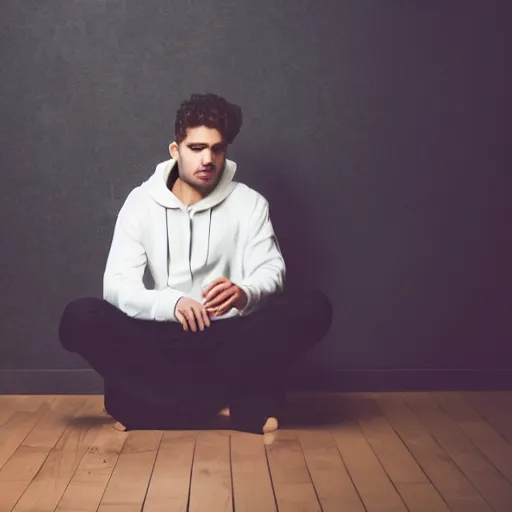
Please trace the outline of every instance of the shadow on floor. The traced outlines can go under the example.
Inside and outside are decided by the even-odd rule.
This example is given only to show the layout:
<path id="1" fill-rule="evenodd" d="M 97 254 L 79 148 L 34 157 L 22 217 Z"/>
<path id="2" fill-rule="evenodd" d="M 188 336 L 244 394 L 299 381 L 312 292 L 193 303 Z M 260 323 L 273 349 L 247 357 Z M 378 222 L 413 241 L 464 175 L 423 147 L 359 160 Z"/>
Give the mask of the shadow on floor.
<path id="1" fill-rule="evenodd" d="M 323 393 L 291 394 L 288 398 L 288 404 L 279 425 L 285 428 L 320 427 L 330 427 L 351 421 L 355 418 L 371 419 L 382 415 L 374 401 L 368 397 L 336 393 L 328 394 Z"/>
<path id="2" fill-rule="evenodd" d="M 355 419 L 373 419 L 383 414 L 370 396 L 335 393 L 292 393 L 288 395 L 287 405 L 279 421 L 281 428 L 305 428 L 314 427 L 318 428 L 342 425 Z M 77 427 L 91 427 L 106 424 L 113 424 L 117 421 L 102 409 L 101 414 L 62 418 L 67 424 Z M 229 429 L 229 416 L 219 415 L 203 425 L 195 425 L 192 429 L 216 430 Z"/>

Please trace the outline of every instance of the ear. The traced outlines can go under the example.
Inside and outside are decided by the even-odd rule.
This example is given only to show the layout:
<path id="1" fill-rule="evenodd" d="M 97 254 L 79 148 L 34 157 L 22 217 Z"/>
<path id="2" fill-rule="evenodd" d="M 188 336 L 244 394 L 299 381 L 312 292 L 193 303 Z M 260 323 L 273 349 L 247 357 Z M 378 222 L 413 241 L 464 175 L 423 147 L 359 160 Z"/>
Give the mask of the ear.
<path id="1" fill-rule="evenodd" d="M 174 160 L 178 160 L 179 156 L 178 144 L 174 141 L 169 145 L 169 152 L 171 156 Z"/>

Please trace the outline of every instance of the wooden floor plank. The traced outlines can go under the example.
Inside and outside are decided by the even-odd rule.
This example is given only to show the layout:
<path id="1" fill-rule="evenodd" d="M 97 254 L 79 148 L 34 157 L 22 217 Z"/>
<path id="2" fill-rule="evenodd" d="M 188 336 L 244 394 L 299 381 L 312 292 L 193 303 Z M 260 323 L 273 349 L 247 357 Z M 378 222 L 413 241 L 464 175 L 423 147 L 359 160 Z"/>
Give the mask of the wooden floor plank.
<path id="1" fill-rule="evenodd" d="M 156 458 L 158 448 L 162 438 L 163 431 L 156 431 L 142 430 L 129 432 L 116 465 L 101 501 L 98 512 L 140 512 L 143 504 Z"/>
<path id="2" fill-rule="evenodd" d="M 4 407 L 14 407 L 15 411 L 36 411 L 44 403 L 53 401 L 56 397 L 56 395 L 19 395 L 0 395 L 0 410 Z"/>
<path id="3" fill-rule="evenodd" d="M 0 427 L 0 467 L 1 469 L 15 452 L 19 446 L 38 422 L 49 410 L 51 403 L 48 401 L 43 401 L 35 411 L 26 411 L 22 410 L 14 412 L 2 427 Z"/>
<path id="4" fill-rule="evenodd" d="M 234 432 L 231 436 L 231 462 L 234 498 L 234 507 L 237 512 L 255 512 L 266 511 L 271 512 L 277 510 L 267 460 L 263 436 Z"/>
<path id="5" fill-rule="evenodd" d="M 2 427 L 7 421 L 18 409 L 19 404 L 21 400 L 20 396 L 12 395 L 0 395 L 0 427 Z"/>
<path id="6" fill-rule="evenodd" d="M 512 390 L 507 390 L 509 391 L 496 391 L 496 393 L 498 397 L 502 402 L 504 406 L 510 410 L 510 407 L 512 407 Z"/>
<path id="7" fill-rule="evenodd" d="M 40 408 L 43 403 L 50 403 L 58 397 L 55 395 L 21 395 L 20 398 L 21 399 L 18 406 L 18 410 L 23 411 L 27 411 L 32 412 L 36 411 Z"/>
<path id="8" fill-rule="evenodd" d="M 504 477 L 477 448 L 474 444 L 441 408 L 430 398 L 428 393 L 404 394 L 407 403 L 446 452 L 450 456 L 496 512 L 509 512 L 512 508 L 512 485 Z"/>
<path id="9" fill-rule="evenodd" d="M 144 507 L 144 512 L 160 512 L 164 510 L 168 512 L 186 512 L 188 502 L 193 459 L 197 435 L 197 431 L 166 431 L 163 435 L 152 476 Z"/>
<path id="10" fill-rule="evenodd" d="M 230 462 L 230 437 L 228 431 L 200 431 L 197 437 L 192 472 L 189 512 L 201 512 L 208 509 L 214 512 L 228 512 L 233 510 L 232 499 L 233 501 Z"/>
<path id="11" fill-rule="evenodd" d="M 365 437 L 408 508 L 412 512 L 449 512 L 449 508 L 391 425 L 377 403 L 379 394 L 352 393 L 345 397 L 345 407 L 358 422 Z"/>
<path id="12" fill-rule="evenodd" d="M 465 399 L 463 393 L 447 392 L 431 394 L 442 408 L 473 442 L 479 449 L 510 482 L 512 482 L 512 446 L 501 436 L 495 430 Z"/>
<path id="13" fill-rule="evenodd" d="M 439 392 L 435 393 L 372 393 L 312 394 L 295 397 L 293 421 L 273 435 L 261 436 L 230 431 L 147 431 L 119 432 L 113 428 L 113 420 L 102 410 L 103 396 L 0 395 L 0 512 L 89 512 L 157 512 L 161 510 L 201 512 L 317 511 L 378 512 L 392 511 L 433 512 L 509 512 L 512 508 L 512 392 Z"/>
<path id="14" fill-rule="evenodd" d="M 350 475 L 363 502 L 368 512 L 403 512 L 407 510 L 405 505 L 386 473 L 358 425 L 353 419 L 347 418 L 344 425 L 331 429 L 332 434 Z"/>
<path id="15" fill-rule="evenodd" d="M 497 392 L 466 392 L 465 397 L 472 405 L 492 426 L 508 443 L 512 445 L 512 405 L 508 401 L 504 401 Z"/>
<path id="16" fill-rule="evenodd" d="M 7 512 L 11 510 L 22 495 L 41 467 L 52 449 L 68 426 L 68 414 L 74 414 L 83 403 L 83 400 L 76 397 L 59 397 L 50 404 L 50 408 L 27 436 L 13 455 L 0 471 L 0 512 Z"/>
<path id="17" fill-rule="evenodd" d="M 20 446 L 16 451 L 12 458 L 7 462 L 0 472 L 0 512 L 10 512 L 27 488 L 30 483 L 41 467 L 46 459 L 49 451 L 43 448 L 35 448 Z"/>
<path id="18" fill-rule="evenodd" d="M 117 462 L 128 433 L 120 431 L 114 429 L 112 423 L 105 423 L 101 427 L 81 461 L 58 505 L 56 512 L 88 512 L 97 510 L 110 478 Z"/>
<path id="19" fill-rule="evenodd" d="M 57 506 L 66 488 L 81 460 L 95 436 L 99 427 L 92 427 L 88 424 L 75 424 L 68 419 L 68 427 L 55 446 L 50 452 L 40 470 L 30 484 L 14 508 L 14 512 L 53 512 Z M 87 398 L 76 416 L 77 420 L 81 415 L 93 413 L 100 414 L 100 409 L 95 398 Z"/>
<path id="20" fill-rule="evenodd" d="M 335 443 L 330 433 L 324 429 L 312 429 L 306 430 L 302 429 L 295 432 L 300 443 L 311 477 L 312 481 L 319 499 L 323 512 L 336 512 L 340 510 L 348 512 L 365 512 L 365 509 L 345 466 Z"/>
<path id="21" fill-rule="evenodd" d="M 391 424 L 422 469 L 432 482 L 440 494 L 453 512 L 493 512 L 490 507 L 459 468 L 430 434 L 426 428 L 406 405 L 398 394 L 390 393 L 383 393 L 379 395 L 378 403 Z"/>
<path id="22" fill-rule="evenodd" d="M 73 396 L 66 395 L 62 396 L 57 396 L 51 403 L 48 411 L 27 436 L 21 446 L 36 448 L 43 448 L 52 449 L 66 429 L 69 425 L 70 420 L 82 411 L 86 405 L 86 399 L 81 396 Z"/>
<path id="23" fill-rule="evenodd" d="M 430 482 L 398 435 L 389 423 L 384 414 L 370 395 L 356 394 L 351 394 L 346 400 L 346 405 L 352 416 L 358 423 L 365 437 L 391 480 L 396 484 L 429 484 Z"/>
<path id="24" fill-rule="evenodd" d="M 273 443 L 266 446 L 267 454 L 278 510 L 282 512 L 308 511 L 315 512 L 322 510 L 309 473 L 301 446 L 294 432 L 287 429 L 276 431 Z"/>
<path id="25" fill-rule="evenodd" d="M 404 484 L 397 484 L 397 489 L 408 508 L 409 512 L 450 512 L 450 509 L 437 490 L 431 484 L 419 483 L 408 483 Z"/>
<path id="26" fill-rule="evenodd" d="M 0 395 L 0 428 L 5 425 L 15 412 L 34 412 L 39 410 L 43 404 L 50 404 L 55 398 L 54 396 L 42 395 Z"/>

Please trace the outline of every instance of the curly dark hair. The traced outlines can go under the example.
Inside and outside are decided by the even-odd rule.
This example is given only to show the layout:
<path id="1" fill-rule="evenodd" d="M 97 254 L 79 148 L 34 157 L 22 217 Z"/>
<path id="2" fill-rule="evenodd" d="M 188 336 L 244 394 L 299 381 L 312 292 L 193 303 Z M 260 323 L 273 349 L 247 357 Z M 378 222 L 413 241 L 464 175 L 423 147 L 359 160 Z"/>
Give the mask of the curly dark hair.
<path id="1" fill-rule="evenodd" d="M 175 139 L 177 143 L 181 143 L 185 139 L 188 128 L 200 126 L 206 126 L 209 128 L 214 128 L 218 130 L 227 144 L 231 144 L 239 133 L 242 123 L 242 109 L 237 105 L 230 103 L 222 97 L 209 93 L 207 94 L 192 94 L 190 99 L 182 102 L 176 114 L 175 127 Z"/>

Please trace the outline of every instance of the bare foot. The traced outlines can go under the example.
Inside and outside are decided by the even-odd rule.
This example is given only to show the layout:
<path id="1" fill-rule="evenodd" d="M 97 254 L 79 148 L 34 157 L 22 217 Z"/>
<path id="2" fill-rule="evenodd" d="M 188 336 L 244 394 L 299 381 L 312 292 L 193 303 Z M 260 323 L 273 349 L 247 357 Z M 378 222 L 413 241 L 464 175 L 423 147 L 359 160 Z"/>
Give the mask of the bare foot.
<path id="1" fill-rule="evenodd" d="M 273 417 L 269 417 L 263 427 L 263 433 L 266 434 L 271 433 L 277 430 L 279 425 L 278 426 L 278 422 L 277 418 Z"/>
<path id="2" fill-rule="evenodd" d="M 127 429 L 123 424 L 117 421 L 114 425 L 113 427 L 115 430 L 122 431 L 126 431 Z"/>
<path id="3" fill-rule="evenodd" d="M 229 417 L 230 415 L 230 408 L 228 407 L 226 407 L 222 409 L 216 414 L 219 416 Z"/>

